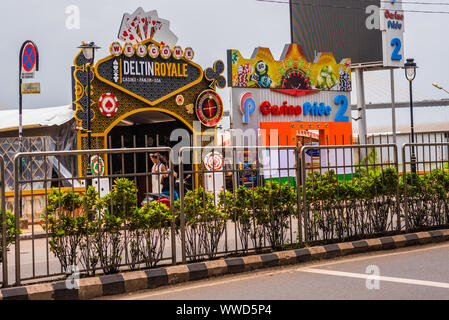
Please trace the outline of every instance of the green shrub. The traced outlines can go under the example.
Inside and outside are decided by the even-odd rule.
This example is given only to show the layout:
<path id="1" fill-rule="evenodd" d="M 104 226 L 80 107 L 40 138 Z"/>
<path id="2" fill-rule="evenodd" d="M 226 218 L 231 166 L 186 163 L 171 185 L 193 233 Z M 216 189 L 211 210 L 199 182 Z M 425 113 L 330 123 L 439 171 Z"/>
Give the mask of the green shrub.
<path id="1" fill-rule="evenodd" d="M 242 186 L 240 186 L 235 193 L 227 191 L 220 192 L 219 197 L 219 204 L 220 208 L 237 226 L 239 234 L 239 239 L 242 246 L 243 252 L 247 253 L 249 245 L 249 239 L 251 236 L 251 228 L 253 219 L 252 206 L 253 195 L 252 191 Z"/>
<path id="2" fill-rule="evenodd" d="M 136 268 L 139 263 L 144 262 L 147 267 L 154 267 L 163 257 L 165 242 L 169 235 L 171 222 L 171 213 L 169 208 L 164 204 L 157 202 L 151 202 L 145 204 L 143 207 L 136 209 L 130 219 L 128 224 L 130 235 L 131 268 Z"/>
<path id="3" fill-rule="evenodd" d="M 91 223 L 89 229 L 92 236 L 92 243 L 95 249 L 95 252 L 102 269 L 106 274 L 117 273 L 122 262 L 122 254 L 125 248 L 124 237 L 124 231 L 126 224 L 132 217 L 136 209 L 137 195 L 137 190 L 134 181 L 123 178 L 117 178 L 111 188 L 111 192 L 98 200 L 96 206 L 99 213 L 99 218 Z"/>
<path id="4" fill-rule="evenodd" d="M 7 209 L 6 214 L 5 220 L 6 232 L 6 249 L 8 252 L 10 244 L 14 244 L 17 233 L 21 234 L 21 230 L 16 228 L 15 223 L 15 218 L 14 213 Z M 2 224 L 0 224 L 0 262 L 2 262 L 3 258 L 3 247 L 2 245 L 3 239 Z M 2 212 L 0 209 L 0 221 L 4 221 L 2 219 Z"/>
<path id="5" fill-rule="evenodd" d="M 194 191 L 188 191 L 184 198 L 184 213 L 186 221 L 186 252 L 192 261 L 200 259 L 206 255 L 210 258 L 215 257 L 218 250 L 218 246 L 220 239 L 223 234 L 228 217 L 226 212 L 221 211 L 215 203 L 214 196 L 200 187 Z M 180 204 L 178 200 L 174 205 L 178 212 Z"/>
<path id="6" fill-rule="evenodd" d="M 49 241 L 50 249 L 58 259 L 64 272 L 69 272 L 69 266 L 76 266 L 79 261 L 79 251 L 82 240 L 86 233 L 88 225 L 87 217 L 81 214 L 82 197 L 78 194 L 70 191 L 62 192 L 56 188 L 52 188 L 47 197 L 47 205 L 44 211 L 46 213 L 43 221 L 42 226 L 51 236 Z M 82 215 L 76 216 L 77 212 Z"/>

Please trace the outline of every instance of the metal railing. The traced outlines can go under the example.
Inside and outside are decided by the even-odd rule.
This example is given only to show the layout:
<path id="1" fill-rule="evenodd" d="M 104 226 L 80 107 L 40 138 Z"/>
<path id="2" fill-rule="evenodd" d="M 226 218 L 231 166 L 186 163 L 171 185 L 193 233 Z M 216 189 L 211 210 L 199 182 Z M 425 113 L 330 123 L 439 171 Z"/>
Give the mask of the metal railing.
<path id="1" fill-rule="evenodd" d="M 145 194 L 149 193 L 149 182 L 153 176 L 157 176 L 159 182 L 162 175 L 168 175 L 170 191 L 174 189 L 171 149 L 166 147 L 144 148 L 67 151 L 19 153 L 15 156 L 15 203 L 14 207 L 16 227 L 19 226 L 23 211 L 23 200 L 25 192 L 31 201 L 31 238 L 26 245 L 31 254 L 24 263 L 21 257 L 21 250 L 22 244 L 18 233 L 15 237 L 15 284 L 19 286 L 23 281 L 60 276 L 72 272 L 77 268 L 80 273 L 89 273 L 101 270 L 105 270 L 105 266 L 91 263 L 90 249 L 93 240 L 89 236 L 90 229 L 85 231 L 86 240 L 84 265 L 79 261 L 68 271 L 67 266 L 63 266 L 57 258 L 58 254 L 51 247 L 51 243 L 54 239 L 49 222 L 49 212 L 61 216 L 64 206 L 69 207 L 67 215 L 76 217 L 78 211 L 83 209 L 73 203 L 73 207 L 69 206 L 71 200 L 63 200 L 64 192 L 79 193 L 87 196 L 89 185 L 93 185 L 99 195 L 107 194 L 104 189 L 112 188 L 117 178 L 126 178 L 135 182 L 144 180 Z M 57 161 L 58 168 L 52 177 L 46 177 L 35 179 L 32 174 L 26 177 L 22 176 L 21 164 L 40 160 L 46 162 L 48 158 L 57 158 L 59 157 L 69 158 L 64 163 L 70 163 L 69 167 L 62 168 L 61 161 Z M 129 226 L 125 223 L 112 241 L 104 246 L 121 246 L 120 257 L 115 257 L 118 267 L 133 266 L 145 264 L 145 261 L 136 261 L 131 259 L 133 247 L 130 243 L 130 233 Z M 107 160 L 109 172 L 105 171 L 101 176 L 87 176 L 77 171 L 77 163 L 79 159 L 90 159 L 94 157 L 105 157 L 99 161 L 97 169 L 101 171 Z M 168 169 L 164 172 L 151 172 L 149 153 L 168 153 Z M 175 219 L 171 208 L 171 225 L 170 230 L 171 245 L 164 249 L 171 249 L 171 255 L 164 255 L 158 260 L 176 263 L 175 228 Z M 36 218 L 40 216 L 44 231 L 43 238 L 36 238 L 35 227 Z M 114 207 L 121 207 L 111 195 L 109 199 L 110 203 L 105 207 L 109 214 L 114 214 Z M 43 194 L 32 188 L 37 183 L 43 183 L 44 189 Z M 52 211 L 49 196 L 56 196 L 56 209 Z M 87 216 L 92 209 L 87 208 L 89 199 L 87 198 L 84 212 Z M 110 247 L 101 248 L 106 257 L 109 253 Z M 40 208 L 36 208 L 35 198 L 38 198 L 42 204 Z M 22 190 L 21 185 L 31 185 L 31 190 Z M 98 210 L 96 216 L 103 215 Z M 173 192 L 170 199 L 173 204 Z M 123 208 L 127 200 L 123 199 Z M 138 169 L 137 159 L 140 163 Z"/>
<path id="2" fill-rule="evenodd" d="M 404 163 L 402 172 L 403 180 L 403 186 L 402 190 L 403 196 L 402 202 L 406 219 L 405 221 L 407 230 L 414 230 L 418 229 L 440 227 L 449 225 L 449 208 L 448 204 L 449 194 L 449 143 L 407 143 L 402 146 L 402 158 Z M 417 158 L 414 162 L 412 154 Z"/>
<path id="3" fill-rule="evenodd" d="M 2 287 L 7 287 L 8 285 L 8 240 L 7 227 L 6 222 L 7 216 L 6 207 L 5 186 L 6 182 L 5 177 L 5 164 L 3 156 L 0 155 L 0 198 L 1 220 L 2 224 L 1 227 L 1 249 L 2 255 L 1 259 L 2 267 L 2 281 L 0 282 Z"/>
<path id="4" fill-rule="evenodd" d="M 305 242 L 328 241 L 333 241 L 358 238 L 365 236 L 390 232 L 395 230 L 401 231 L 401 223 L 398 204 L 399 195 L 397 147 L 393 144 L 373 144 L 371 145 L 315 146 L 302 147 L 300 156 L 302 164 L 306 163 L 306 155 L 311 152 L 316 154 L 317 161 L 308 168 L 304 165 L 301 166 L 302 195 L 304 224 L 304 238 Z M 394 170 L 386 170 L 390 167 Z"/>
<path id="5" fill-rule="evenodd" d="M 200 260 L 206 257 L 213 258 L 224 255 L 233 255 L 281 247 L 287 244 L 291 245 L 300 242 L 302 229 L 299 204 L 297 197 L 299 168 L 296 166 L 298 157 L 295 147 L 289 146 L 255 147 L 220 147 L 184 147 L 179 150 L 180 167 L 179 174 L 180 181 L 184 181 L 188 176 L 192 178 L 192 189 L 185 195 L 185 187 L 180 184 L 180 230 L 182 262 Z M 286 199 L 293 206 L 285 216 L 269 215 L 283 205 L 279 202 L 281 192 L 288 193 L 295 194 L 295 199 Z M 198 162 L 189 170 L 185 170 L 182 160 L 187 156 L 196 160 L 210 157 L 211 164 Z M 271 199 L 259 199 L 262 194 L 272 195 Z M 204 218 L 214 211 L 210 221 Z M 209 207 L 204 207 L 205 202 L 212 202 Z M 289 185 L 283 189 L 279 187 L 285 183 Z"/>
<path id="6" fill-rule="evenodd" d="M 435 228 L 449 225 L 449 191 L 448 143 L 417 143 L 402 145 L 402 169 L 395 144 L 344 145 L 340 146 L 304 146 L 299 154 L 294 146 L 248 147 L 185 147 L 178 150 L 179 164 L 169 147 L 18 153 L 15 158 L 14 210 L 16 229 L 20 226 L 20 219 L 28 219 L 32 228 L 28 238 L 23 240 L 17 232 L 8 255 L 6 236 L 6 202 L 4 184 L 4 163 L 0 157 L 0 190 L 2 217 L 2 286 L 16 285 L 66 276 L 72 272 L 60 261 L 65 261 L 55 249 L 53 241 L 59 241 L 52 224 L 63 215 L 72 217 L 89 216 L 78 250 L 77 270 L 82 274 L 106 273 L 110 271 L 92 250 L 99 249 L 98 238 L 94 239 L 95 223 L 101 220 L 107 210 L 116 211 L 114 196 L 117 179 L 125 178 L 137 185 L 135 209 L 144 208 L 150 200 L 162 207 L 160 177 L 168 177 L 168 225 L 161 224 L 153 231 L 141 230 L 127 219 L 114 234 L 121 249 L 116 271 L 152 267 L 158 264 L 175 264 L 227 256 L 239 256 L 254 252 L 266 252 L 276 249 L 300 247 L 316 243 L 329 243 L 422 229 Z M 102 157 L 106 169 L 102 175 L 88 176 L 84 173 L 86 166 L 79 164 L 95 156 Z M 149 153 L 164 153 L 168 155 L 167 172 L 153 171 Z M 53 175 L 34 177 L 30 168 L 24 170 L 29 163 L 50 163 L 53 168 Z M 89 207 L 85 197 L 91 184 L 100 198 L 111 203 L 98 207 Z M 417 174 L 411 174 L 411 148 L 415 149 Z M 137 245 L 158 252 L 158 257 L 149 257 L 141 254 L 142 249 Z M 151 193 L 153 181 L 158 184 L 156 195 Z M 48 215 L 58 218 L 52 222 Z M 44 227 L 40 233 L 38 222 Z"/>

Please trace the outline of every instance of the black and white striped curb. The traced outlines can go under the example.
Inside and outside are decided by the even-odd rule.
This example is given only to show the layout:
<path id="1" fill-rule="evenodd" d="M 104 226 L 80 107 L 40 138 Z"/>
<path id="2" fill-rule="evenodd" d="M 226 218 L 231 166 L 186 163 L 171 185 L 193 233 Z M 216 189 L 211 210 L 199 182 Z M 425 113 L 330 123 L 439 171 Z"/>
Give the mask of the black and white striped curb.
<path id="1" fill-rule="evenodd" d="M 0 289 L 0 299 L 7 300 L 38 300 L 63 299 L 68 300 L 88 299 L 103 296 L 120 294 L 159 287 L 184 282 L 198 280 L 216 276 L 246 272 L 258 269 L 296 264 L 316 260 L 329 259 L 341 256 L 379 250 L 394 249 L 409 246 L 440 242 L 449 240 L 449 229 L 438 230 L 400 235 L 320 246 L 235 258 L 231 258 L 159 268 L 149 270 L 126 272 L 112 275 L 108 275 L 78 279 L 78 289 L 68 289 L 65 281 L 63 281 Z"/>

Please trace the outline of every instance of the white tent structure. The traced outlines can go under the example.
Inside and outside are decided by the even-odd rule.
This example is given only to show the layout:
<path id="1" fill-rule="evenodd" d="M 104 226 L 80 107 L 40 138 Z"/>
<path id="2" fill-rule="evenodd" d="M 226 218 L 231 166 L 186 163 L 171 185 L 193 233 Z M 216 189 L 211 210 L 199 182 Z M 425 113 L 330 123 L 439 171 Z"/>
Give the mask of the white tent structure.
<path id="1" fill-rule="evenodd" d="M 74 112 L 71 105 L 64 106 L 30 109 L 23 109 L 22 115 L 23 137 L 23 145 L 22 152 L 32 152 L 45 151 L 66 150 L 75 149 L 76 134 L 74 116 Z M 14 185 L 14 156 L 20 151 L 18 133 L 19 116 L 17 108 L 16 109 L 0 110 L 0 155 L 5 159 L 5 181 L 7 190 L 13 190 Z M 34 178 L 42 178 L 46 177 L 51 178 L 53 172 L 52 169 L 57 167 L 61 175 L 65 176 L 69 174 L 62 161 L 58 162 L 55 158 L 51 157 L 44 160 L 33 157 L 31 162 L 26 165 L 23 173 L 25 177 L 32 173 Z M 43 183 L 35 183 L 32 188 L 38 189 L 43 188 Z M 23 184 L 22 189 L 29 189 L 31 186 Z"/>
<path id="2" fill-rule="evenodd" d="M 22 124 L 24 128 L 32 128 L 56 126 L 60 126 L 73 119 L 74 115 L 71 104 L 66 106 L 31 109 L 23 109 L 22 114 Z M 0 110 L 0 132 L 5 131 L 13 131 L 18 129 L 19 114 L 17 109 L 11 110 Z"/>

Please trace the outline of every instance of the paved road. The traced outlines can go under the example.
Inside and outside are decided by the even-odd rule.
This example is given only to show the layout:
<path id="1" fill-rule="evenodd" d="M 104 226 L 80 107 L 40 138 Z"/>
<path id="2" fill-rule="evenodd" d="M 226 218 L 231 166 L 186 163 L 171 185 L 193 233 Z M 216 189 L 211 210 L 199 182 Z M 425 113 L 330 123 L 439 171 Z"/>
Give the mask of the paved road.
<path id="1" fill-rule="evenodd" d="M 389 251 L 365 254 L 325 261 L 272 269 L 249 273 L 193 282 L 131 294 L 100 298 L 106 299 L 169 300 L 249 300 L 253 299 L 268 300 L 330 299 L 436 299 L 449 299 L 449 243 L 443 244 L 420 246 Z M 373 275 L 377 270 L 379 277 L 377 283 Z"/>

